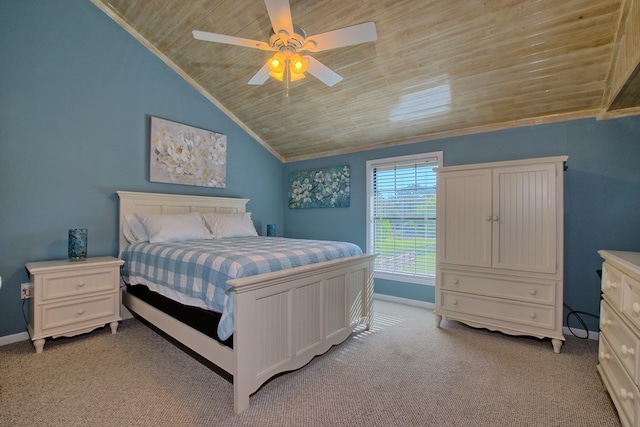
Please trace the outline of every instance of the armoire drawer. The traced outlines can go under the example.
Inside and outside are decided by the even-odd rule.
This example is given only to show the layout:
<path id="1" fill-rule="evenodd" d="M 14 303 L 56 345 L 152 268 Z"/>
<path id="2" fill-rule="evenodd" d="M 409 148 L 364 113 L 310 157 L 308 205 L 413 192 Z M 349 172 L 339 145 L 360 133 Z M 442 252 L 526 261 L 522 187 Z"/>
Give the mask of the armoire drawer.
<path id="1" fill-rule="evenodd" d="M 492 319 L 505 325 L 514 324 L 518 324 L 547 329 L 555 329 L 555 309 L 551 306 L 524 303 L 463 293 L 451 292 L 442 290 L 440 293 L 440 306 L 441 310 Z"/>
<path id="2" fill-rule="evenodd" d="M 440 288 L 454 291 L 471 293 L 500 298 L 505 298 L 536 303 L 554 305 L 556 298 L 556 282 L 551 280 L 542 280 L 523 278 L 505 278 L 497 276 L 464 273 L 446 270 L 442 272 Z"/>
<path id="3" fill-rule="evenodd" d="M 640 350 L 640 341 L 636 335 L 616 312 L 604 299 L 601 304 L 600 325 L 601 336 L 604 336 L 611 347 L 612 352 L 616 355 L 628 373 L 634 381 L 639 382 L 640 376 L 637 368 L 638 354 Z"/>

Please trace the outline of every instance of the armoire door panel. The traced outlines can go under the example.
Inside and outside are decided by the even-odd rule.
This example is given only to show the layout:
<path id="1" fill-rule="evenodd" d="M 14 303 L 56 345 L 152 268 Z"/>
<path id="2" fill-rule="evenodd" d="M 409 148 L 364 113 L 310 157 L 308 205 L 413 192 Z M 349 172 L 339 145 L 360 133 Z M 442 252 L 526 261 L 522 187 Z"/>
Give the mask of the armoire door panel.
<path id="1" fill-rule="evenodd" d="M 444 227 L 438 235 L 443 237 L 441 262 L 473 266 L 491 267 L 491 230 L 492 224 L 490 219 L 491 211 L 491 170 L 475 170 L 461 172 L 442 174 L 439 178 L 438 185 L 442 187 L 440 192 L 446 196 L 438 200 L 439 218 L 445 218 Z"/>
<path id="2" fill-rule="evenodd" d="M 555 186 L 556 173 L 554 164 L 542 164 L 525 166 L 497 168 L 493 172 L 493 214 L 495 219 L 493 223 L 493 267 L 496 268 L 547 273 L 554 273 L 556 269 L 556 199 L 554 190 Z"/>

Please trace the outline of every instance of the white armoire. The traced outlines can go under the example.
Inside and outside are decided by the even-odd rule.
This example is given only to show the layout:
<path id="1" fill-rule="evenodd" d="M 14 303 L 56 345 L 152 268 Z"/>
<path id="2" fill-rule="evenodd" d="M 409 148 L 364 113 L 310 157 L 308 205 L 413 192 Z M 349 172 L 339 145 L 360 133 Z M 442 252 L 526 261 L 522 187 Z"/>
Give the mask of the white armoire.
<path id="1" fill-rule="evenodd" d="M 524 335 L 551 339 L 554 351 L 558 354 L 565 339 L 562 332 L 563 294 L 563 171 L 567 156 L 560 156 L 512 161 L 445 167 L 437 169 L 437 256 L 435 308 L 437 326 L 441 326 L 442 316 L 475 327 L 481 327 L 513 335 Z"/>

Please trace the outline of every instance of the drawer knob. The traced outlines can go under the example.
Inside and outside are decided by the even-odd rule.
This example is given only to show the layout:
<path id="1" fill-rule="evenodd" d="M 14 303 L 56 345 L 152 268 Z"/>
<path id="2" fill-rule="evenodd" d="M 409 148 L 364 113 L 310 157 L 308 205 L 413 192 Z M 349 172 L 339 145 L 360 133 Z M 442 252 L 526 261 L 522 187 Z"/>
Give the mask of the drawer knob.
<path id="1" fill-rule="evenodd" d="M 536 313 L 533 313 L 533 312 L 529 314 L 530 319 L 536 319 L 537 315 L 536 317 Z"/>
<path id="2" fill-rule="evenodd" d="M 487 221 L 492 221 L 492 217 L 489 215 L 485 218 L 486 220 Z"/>
<path id="3" fill-rule="evenodd" d="M 612 321 L 608 319 L 605 319 L 603 318 L 600 323 L 601 324 L 601 328 L 604 328 L 606 326 L 611 325 Z"/>
<path id="4" fill-rule="evenodd" d="M 492 218 L 492 222 L 493 220 L 494 222 L 499 220 L 499 217 L 497 216 L 493 216 Z"/>
<path id="5" fill-rule="evenodd" d="M 610 354 L 605 352 L 606 351 L 601 351 L 600 354 L 600 359 L 605 360 L 609 360 L 611 359 L 611 355 Z"/>
<path id="6" fill-rule="evenodd" d="M 631 347 L 627 347 L 626 345 L 622 345 L 621 347 L 621 351 L 622 355 L 634 355 L 635 352 L 633 348 Z"/>
<path id="7" fill-rule="evenodd" d="M 632 304 L 632 311 L 636 314 L 640 314 L 640 303 L 636 302 Z"/>
<path id="8" fill-rule="evenodd" d="M 453 299 L 452 301 L 452 305 L 456 306 L 457 304 L 458 306 L 458 301 L 457 299 Z"/>
<path id="9" fill-rule="evenodd" d="M 78 309 L 77 312 L 77 314 L 81 316 L 82 315 L 85 313 L 85 310 L 81 308 L 82 309 Z"/>
<path id="10" fill-rule="evenodd" d="M 529 292 L 532 296 L 537 294 L 537 293 L 536 289 L 531 289 Z"/>
<path id="11" fill-rule="evenodd" d="M 622 399 L 628 399 L 633 400 L 634 395 L 633 394 L 631 391 L 627 391 L 624 387 L 622 387 L 619 394 Z"/>
<path id="12" fill-rule="evenodd" d="M 617 283 L 612 281 L 608 280 L 606 286 L 607 289 L 615 289 L 617 287 Z"/>
<path id="13" fill-rule="evenodd" d="M 458 279 L 454 279 L 453 282 L 454 285 L 458 285 L 459 284 L 459 280 Z"/>
<path id="14" fill-rule="evenodd" d="M 81 282 L 83 281 L 77 283 L 77 287 L 81 288 L 85 286 L 85 282 Z"/>

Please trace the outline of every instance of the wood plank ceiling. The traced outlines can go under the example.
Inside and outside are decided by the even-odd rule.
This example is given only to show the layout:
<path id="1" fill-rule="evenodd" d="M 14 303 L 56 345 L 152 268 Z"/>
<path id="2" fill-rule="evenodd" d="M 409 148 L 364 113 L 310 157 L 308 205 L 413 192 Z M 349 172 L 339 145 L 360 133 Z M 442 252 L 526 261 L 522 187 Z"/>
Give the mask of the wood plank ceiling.
<path id="1" fill-rule="evenodd" d="M 637 31 L 638 0 L 494 0 L 490 1 L 458 0 L 447 1 L 291 0 L 292 21 L 311 35 L 369 21 L 376 22 L 378 41 L 312 54 L 345 79 L 331 88 L 311 76 L 292 83 L 288 100 L 283 97 L 283 83 L 270 78 L 261 87 L 246 84 L 272 54 L 261 50 L 194 40 L 191 31 L 195 29 L 267 42 L 271 26 L 263 0 L 91 0 L 186 79 L 280 159 L 287 162 L 477 132 L 586 117 L 605 118 L 639 113 L 638 41 L 625 43 L 625 20 L 631 16 Z M 626 52 L 629 59 L 624 69 L 616 66 L 616 60 Z"/>

